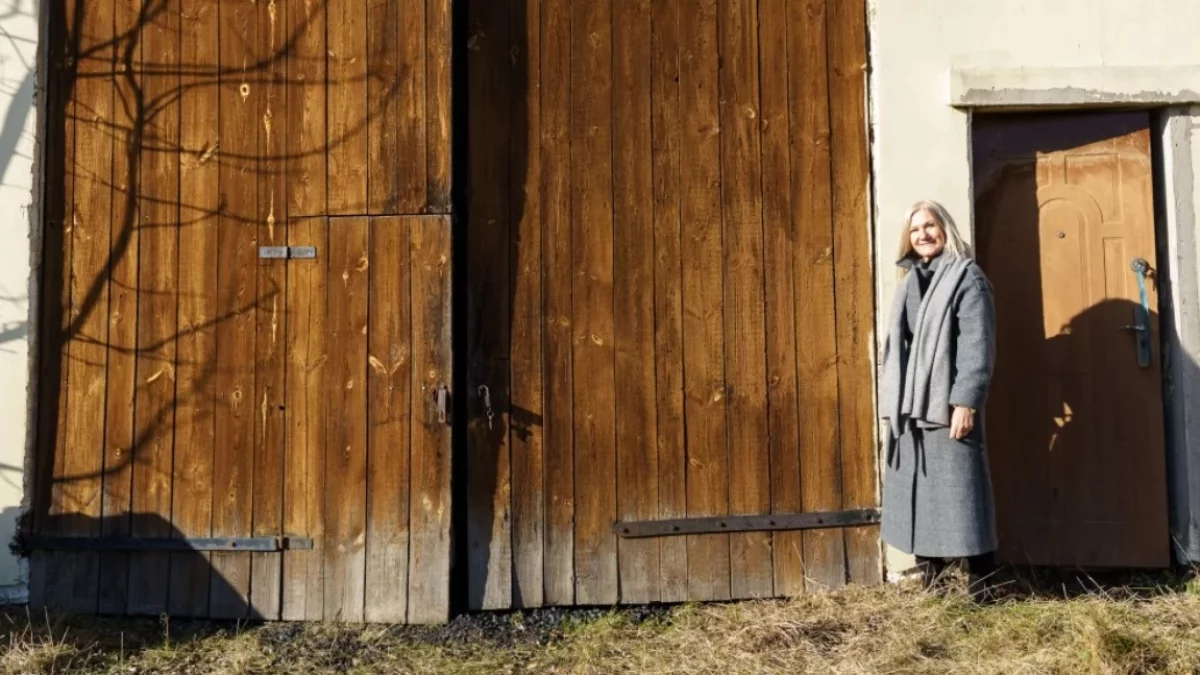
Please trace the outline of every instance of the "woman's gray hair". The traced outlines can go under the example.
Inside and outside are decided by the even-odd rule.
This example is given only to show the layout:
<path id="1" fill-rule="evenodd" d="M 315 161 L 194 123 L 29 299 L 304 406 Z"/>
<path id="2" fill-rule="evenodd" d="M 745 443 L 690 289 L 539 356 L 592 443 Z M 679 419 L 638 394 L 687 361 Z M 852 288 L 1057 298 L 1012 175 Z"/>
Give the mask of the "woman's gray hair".
<path id="1" fill-rule="evenodd" d="M 971 258 L 973 254 L 971 248 L 963 239 L 954 220 L 944 206 L 934 200 L 921 200 L 916 202 L 908 209 L 901 228 L 898 259 L 902 259 L 910 255 L 914 250 L 911 242 L 910 231 L 912 218 L 920 211 L 927 211 L 943 232 L 945 239 L 945 246 L 944 253 L 956 257 Z M 903 276 L 906 270 L 902 267 L 899 276 Z"/>

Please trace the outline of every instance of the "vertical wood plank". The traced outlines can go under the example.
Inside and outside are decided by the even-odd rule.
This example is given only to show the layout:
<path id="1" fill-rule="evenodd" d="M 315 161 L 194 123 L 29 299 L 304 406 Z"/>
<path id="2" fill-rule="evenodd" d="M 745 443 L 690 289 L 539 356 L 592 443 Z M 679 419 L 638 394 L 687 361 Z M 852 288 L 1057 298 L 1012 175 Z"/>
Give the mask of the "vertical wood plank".
<path id="1" fill-rule="evenodd" d="M 766 305 L 768 420 L 768 443 L 771 472 L 771 512 L 776 513 L 797 513 L 803 510 L 800 488 L 798 393 L 796 363 L 796 339 L 793 252 L 796 233 L 793 229 L 790 150 L 787 0 L 763 0 L 759 9 L 762 141 L 763 203 Z M 795 596 L 804 592 L 803 535 L 799 531 L 773 533 L 774 591 L 776 595 Z"/>
<path id="2" fill-rule="evenodd" d="M 117 67 L 112 74 L 114 92 L 113 127 L 114 131 L 112 229 L 109 302 L 109 336 L 107 413 L 102 534 L 106 536 L 129 536 L 133 462 L 137 348 L 139 223 L 138 194 L 140 164 L 138 160 L 143 128 L 134 92 L 139 75 L 136 62 L 140 55 L 140 34 L 135 30 L 140 0 L 117 0 L 112 4 Z M 101 583 L 99 611 L 104 614 L 125 614 L 128 606 L 129 553 L 111 552 L 101 554 Z"/>
<path id="3" fill-rule="evenodd" d="M 326 383 L 326 484 L 325 496 L 326 524 L 324 613 L 326 620 L 362 621 L 365 597 L 365 553 L 366 503 L 367 383 L 369 223 L 365 216 L 330 219 L 328 306 L 329 362 Z"/>
<path id="4" fill-rule="evenodd" d="M 327 302 L 326 291 L 329 267 L 327 221 L 320 217 L 289 219 L 287 235 L 289 246 L 315 246 L 318 252 L 317 259 L 292 263 L 287 274 L 287 356 L 285 390 L 287 416 L 283 530 L 285 535 L 312 537 L 314 550 L 285 552 L 283 556 L 283 598 L 282 617 L 286 620 L 322 620 L 324 591 L 323 561 L 324 557 L 325 436 L 326 430 L 325 381 L 329 357 L 327 349 Z"/>
<path id="5" fill-rule="evenodd" d="M 618 600 L 617 545 L 611 527 L 616 515 L 616 487 L 613 268 L 613 42 L 612 1 L 572 3 L 572 145 L 571 149 L 573 250 L 574 408 L 576 467 L 576 518 L 575 539 L 576 603 L 588 605 L 614 603 Z"/>
<path id="6" fill-rule="evenodd" d="M 285 424 L 285 350 L 286 318 L 285 305 L 287 265 L 276 259 L 259 266 L 256 303 L 255 426 L 252 535 L 275 536 L 281 533 Z M 286 9 L 282 0 L 264 0 L 256 4 L 257 37 L 252 44 L 255 56 L 256 120 L 260 130 L 255 176 L 258 185 L 257 242 L 258 246 L 282 246 L 287 244 L 286 183 L 285 173 L 286 147 L 286 23 L 280 13 Z M 250 616 L 263 619 L 278 619 L 280 615 L 282 558 L 277 552 L 251 555 Z"/>
<path id="7" fill-rule="evenodd" d="M 656 422 L 659 488 L 659 517 L 664 519 L 685 517 L 687 513 L 683 359 L 681 231 L 680 227 L 681 179 L 680 154 L 681 148 L 679 0 L 656 0 L 651 3 L 652 19 L 652 50 L 651 101 L 654 244 Z M 687 600 L 687 538 L 671 537 L 662 539 L 660 550 L 661 599 L 667 603 Z"/>
<path id="8" fill-rule="evenodd" d="M 81 4 L 74 6 L 72 35 L 78 52 L 70 109 L 74 119 L 71 225 L 70 230 L 72 258 L 68 283 L 70 302 L 66 351 L 71 374 L 64 418 L 65 444 L 63 448 L 60 499 L 54 518 L 56 532 L 66 535 L 91 536 L 98 534 L 102 506 L 100 472 L 103 462 L 107 377 L 108 295 L 107 270 L 110 230 L 112 143 L 107 128 L 111 115 L 113 90 L 108 75 L 113 63 L 111 16 L 93 6 Z M 50 581 L 59 592 L 55 607 L 68 611 L 95 612 L 99 582 L 97 553 L 62 553 L 57 555 L 66 573 Z"/>
<path id="9" fill-rule="evenodd" d="M 571 56 L 570 0 L 543 0 L 541 16 L 541 54 L 537 85 L 541 90 L 541 162 L 543 182 L 540 197 L 542 203 L 544 330 L 543 334 L 545 503 L 544 602 L 551 605 L 574 605 L 574 479 L 572 295 L 571 159 Z M 542 87 L 543 82 L 556 84 Z"/>
<path id="10" fill-rule="evenodd" d="M 177 325 L 178 346 L 176 432 L 179 460 L 174 463 L 172 502 L 173 526 L 180 537 L 206 537 L 211 535 L 213 500 L 213 467 L 215 447 L 215 422 L 216 344 L 219 186 L 218 147 L 219 92 L 216 80 L 204 72 L 220 61 L 217 49 L 219 26 L 218 5 L 204 0 L 181 0 L 180 235 L 179 303 Z M 208 616 L 211 555 L 196 553 L 172 553 L 169 602 L 170 613 L 183 616 Z"/>
<path id="11" fill-rule="evenodd" d="M 866 9 L 863 0 L 830 3 L 829 16 L 829 96 L 831 115 L 835 287 L 837 291 L 838 385 L 841 405 L 839 426 L 842 455 L 843 508 L 874 507 L 877 503 L 872 353 L 874 308 L 868 209 L 869 181 L 866 99 L 867 58 Z M 845 535 L 850 580 L 856 583 L 880 583 L 882 579 L 878 526 L 847 529 Z"/>
<path id="12" fill-rule="evenodd" d="M 400 108 L 407 103 L 401 91 L 413 81 L 401 70 L 401 52 L 414 44 L 419 47 L 424 40 L 424 28 L 422 24 L 420 40 L 414 40 L 400 28 L 400 0 L 369 0 L 365 3 L 367 40 L 366 83 L 366 109 L 368 166 L 366 212 L 372 214 L 396 213 L 402 187 L 418 179 L 423 183 L 424 171 L 417 177 L 401 174 L 400 131 Z M 405 93 L 412 98 L 411 89 Z"/>
<path id="13" fill-rule="evenodd" d="M 133 537 L 162 537 L 170 535 L 174 419 L 176 384 L 176 319 L 178 280 L 179 122 L 179 56 L 180 0 L 167 0 L 159 5 L 161 12 L 147 16 L 140 24 L 142 59 L 139 77 L 141 102 L 135 124 L 142 126 L 137 187 L 139 200 L 138 349 L 132 508 L 133 518 L 131 533 Z M 167 611 L 169 554 L 158 552 L 130 554 L 129 613 L 157 615 Z"/>
<path id="14" fill-rule="evenodd" d="M 681 203 L 685 405 L 688 463 L 686 480 L 688 516 L 726 515 L 729 511 L 725 368 L 724 355 L 721 188 L 718 95 L 717 0 L 687 0 L 682 10 L 680 85 L 683 121 L 681 143 L 682 198 Z M 717 600 L 731 597 L 729 534 L 688 536 L 688 595 L 692 600 Z"/>
<path id="15" fill-rule="evenodd" d="M 513 125 L 510 166 L 510 208 L 514 230 L 511 236 L 512 278 L 511 400 L 509 433 L 512 467 L 512 503 L 513 607 L 536 607 L 544 605 L 544 486 L 543 427 L 542 274 L 540 116 L 540 84 L 537 78 L 540 59 L 540 0 L 519 0 L 521 10 L 514 13 L 523 20 L 512 26 L 514 57 L 511 100 Z"/>
<path id="16" fill-rule="evenodd" d="M 374 0 L 368 7 L 368 48 L 369 182 L 368 212 L 373 213 L 420 213 L 424 208 L 427 193 L 425 95 L 425 0 Z"/>
<path id="17" fill-rule="evenodd" d="M 402 623 L 407 619 L 408 588 L 411 430 L 412 342 L 409 229 L 413 227 L 411 219 L 395 217 L 373 218 L 370 226 L 373 263 L 369 268 L 368 309 L 368 420 L 366 570 L 366 600 L 364 614 L 366 621 Z"/>
<path id="18" fill-rule="evenodd" d="M 327 211 L 327 174 L 328 168 L 326 118 L 326 29 L 328 6 L 326 2 L 307 2 L 288 0 L 286 7 L 286 21 L 291 41 L 287 56 L 286 146 L 287 150 L 288 198 L 288 218 L 325 215 Z"/>
<path id="19" fill-rule="evenodd" d="M 770 511 L 770 471 L 767 420 L 765 309 L 761 157 L 757 3 L 752 0 L 724 0 L 719 3 L 719 46 L 723 65 L 720 70 L 722 204 L 725 290 L 724 303 L 728 436 L 730 512 L 738 514 L 762 514 Z M 731 536 L 731 592 L 734 598 L 770 597 L 773 593 L 771 536 L 766 533 L 740 533 Z"/>
<path id="20" fill-rule="evenodd" d="M 409 594 L 408 619 L 410 623 L 437 623 L 449 620 L 451 473 L 450 426 L 439 420 L 436 397 L 438 387 L 452 382 L 451 337 L 451 220 L 449 216 L 428 216 L 416 220 L 410 232 L 413 345 L 412 424 L 412 483 Z"/>
<path id="21" fill-rule="evenodd" d="M 613 55 L 614 228 L 615 404 L 617 460 L 618 519 L 647 520 L 657 518 L 659 502 L 656 411 L 654 269 L 655 254 L 651 141 L 651 21 L 649 0 L 621 0 L 613 4 Z M 658 602 L 661 598 L 660 547 L 659 539 L 620 540 L 619 546 L 620 601 L 628 603 Z"/>
<path id="22" fill-rule="evenodd" d="M 216 439 L 213 480 L 213 536 L 247 536 L 252 527 L 256 402 L 257 259 L 258 191 L 256 168 L 260 123 L 258 107 L 264 92 L 248 67 L 253 64 L 258 18 L 253 3 L 223 3 L 220 8 L 219 128 L 220 132 L 219 171 L 221 212 L 218 224 L 218 268 L 215 403 Z M 248 615 L 250 584 L 250 553 L 219 552 L 211 554 L 210 613 L 215 618 L 241 618 Z"/>
<path id="23" fill-rule="evenodd" d="M 511 219 L 509 177 L 510 166 L 512 74 L 511 54 L 513 14 L 509 2 L 471 3 L 469 18 L 475 47 L 468 51 L 471 100 L 468 122 L 472 139 L 468 255 L 469 264 L 468 371 L 469 400 L 468 441 L 468 532 L 469 560 L 468 602 L 471 609 L 510 608 L 512 587 L 510 448 L 507 435 L 511 314 L 511 282 L 510 257 Z M 489 424 L 480 387 L 487 387 L 495 417 Z"/>
<path id="24" fill-rule="evenodd" d="M 825 0 L 806 0 L 788 5 L 789 71 L 792 150 L 792 194 L 798 197 L 793 212 L 796 241 L 794 264 L 795 312 L 799 398 L 801 489 L 803 511 L 838 510 L 842 503 L 838 426 L 839 412 L 834 296 L 833 241 L 831 203 L 828 89 L 826 65 Z M 819 589 L 839 587 L 845 583 L 845 552 L 842 534 L 835 530 L 811 530 L 804 533 L 804 560 L 808 579 Z"/>
<path id="25" fill-rule="evenodd" d="M 367 14 L 361 0 L 326 0 L 329 19 L 327 26 L 327 73 L 326 88 L 327 102 L 328 207 L 330 215 L 353 215 L 365 212 L 368 204 L 368 171 L 367 130 L 368 112 L 367 103 L 368 47 Z"/>
<path id="26" fill-rule="evenodd" d="M 54 520 L 62 505 L 61 477 L 66 444 L 65 421 L 69 391 L 69 366 L 67 337 L 70 318 L 71 223 L 72 219 L 74 156 L 74 118 L 70 96 L 75 84 L 76 44 L 75 3 L 64 2 L 61 11 L 48 14 L 47 43 L 46 135 L 44 150 L 46 162 L 42 241 L 43 255 L 40 292 L 42 300 L 39 314 L 37 451 L 31 520 L 35 533 L 56 534 Z M 36 608 L 49 608 L 58 603 L 50 583 L 59 571 L 61 556 L 50 552 L 32 552 L 30 575 L 30 605 Z"/>
<path id="27" fill-rule="evenodd" d="M 428 192 L 426 210 L 432 213 L 451 213 L 452 158 L 452 78 L 451 47 L 453 43 L 452 28 L 452 0 L 426 0 L 426 48 L 424 53 L 426 74 L 425 81 L 425 105 L 427 177 Z"/>

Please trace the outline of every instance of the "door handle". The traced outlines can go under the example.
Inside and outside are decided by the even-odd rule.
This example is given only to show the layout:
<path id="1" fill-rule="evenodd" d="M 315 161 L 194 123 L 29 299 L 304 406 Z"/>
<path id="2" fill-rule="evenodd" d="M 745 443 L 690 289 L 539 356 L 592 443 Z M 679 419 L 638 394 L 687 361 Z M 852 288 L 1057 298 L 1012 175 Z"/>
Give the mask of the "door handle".
<path id="1" fill-rule="evenodd" d="M 1131 268 L 1138 278 L 1140 304 L 1133 306 L 1134 324 L 1122 327 L 1122 329 L 1134 331 L 1136 356 L 1139 367 L 1144 368 L 1150 368 L 1152 357 L 1150 341 L 1150 314 L 1146 284 L 1146 276 L 1150 269 L 1149 263 L 1144 258 L 1136 258 L 1131 263 Z"/>

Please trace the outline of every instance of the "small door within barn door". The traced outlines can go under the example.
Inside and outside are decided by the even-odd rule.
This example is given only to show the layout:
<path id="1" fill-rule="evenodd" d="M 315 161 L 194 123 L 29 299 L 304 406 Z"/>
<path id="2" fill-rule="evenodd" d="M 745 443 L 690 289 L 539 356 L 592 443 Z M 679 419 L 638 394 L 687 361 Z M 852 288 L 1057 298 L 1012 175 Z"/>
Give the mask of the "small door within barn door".
<path id="1" fill-rule="evenodd" d="M 1011 563 L 1099 567 L 1159 567 L 1169 565 L 1168 531 L 1149 124 L 1147 112 L 1058 116 L 975 118 L 974 139 L 977 233 L 981 262 L 995 285 L 998 332 L 996 374 L 987 413 L 987 435 L 997 499 L 1001 557 Z"/>
<path id="2" fill-rule="evenodd" d="M 284 530 L 287 535 L 313 538 L 314 550 L 288 552 L 284 557 L 283 618 L 424 623 L 447 620 L 449 611 L 450 437 L 449 415 L 450 351 L 450 216 L 317 217 L 294 219 L 289 226 L 290 253 L 315 256 L 288 261 L 287 463 L 284 497 Z"/>

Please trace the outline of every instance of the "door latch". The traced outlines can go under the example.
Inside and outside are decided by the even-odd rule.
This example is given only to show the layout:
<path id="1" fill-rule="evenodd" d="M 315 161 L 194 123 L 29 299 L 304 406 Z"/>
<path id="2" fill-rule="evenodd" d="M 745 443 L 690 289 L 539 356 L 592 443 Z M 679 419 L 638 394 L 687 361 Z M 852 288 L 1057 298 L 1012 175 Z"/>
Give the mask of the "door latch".
<path id="1" fill-rule="evenodd" d="M 438 413 L 438 422 L 441 424 L 447 424 L 449 417 L 450 397 L 447 385 L 442 384 L 437 387 L 436 397 Z"/>

